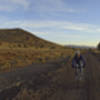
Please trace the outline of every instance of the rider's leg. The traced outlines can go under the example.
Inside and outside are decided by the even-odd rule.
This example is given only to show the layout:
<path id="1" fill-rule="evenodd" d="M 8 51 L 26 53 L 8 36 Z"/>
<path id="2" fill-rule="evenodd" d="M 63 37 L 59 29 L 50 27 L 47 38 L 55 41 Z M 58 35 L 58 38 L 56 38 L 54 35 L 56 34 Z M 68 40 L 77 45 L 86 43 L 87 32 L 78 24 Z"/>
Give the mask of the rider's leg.
<path id="1" fill-rule="evenodd" d="M 79 68 L 75 68 L 75 79 L 78 80 L 79 78 L 79 71 L 80 73 Z"/>
<path id="2" fill-rule="evenodd" d="M 84 74 L 84 70 L 82 66 L 80 69 L 80 79 L 81 81 L 84 77 L 83 78 Z"/>
<path id="3" fill-rule="evenodd" d="M 82 66 L 81 71 L 81 75 L 84 76 L 84 68 Z"/>

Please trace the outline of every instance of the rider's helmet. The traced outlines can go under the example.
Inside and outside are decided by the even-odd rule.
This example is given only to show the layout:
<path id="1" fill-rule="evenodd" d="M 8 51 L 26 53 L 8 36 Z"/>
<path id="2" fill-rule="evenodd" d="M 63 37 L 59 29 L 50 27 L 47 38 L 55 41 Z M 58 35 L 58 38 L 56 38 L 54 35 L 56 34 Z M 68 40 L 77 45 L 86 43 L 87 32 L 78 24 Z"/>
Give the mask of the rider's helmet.
<path id="1" fill-rule="evenodd" d="M 80 50 L 77 50 L 76 53 L 77 56 L 80 56 L 81 54 Z"/>

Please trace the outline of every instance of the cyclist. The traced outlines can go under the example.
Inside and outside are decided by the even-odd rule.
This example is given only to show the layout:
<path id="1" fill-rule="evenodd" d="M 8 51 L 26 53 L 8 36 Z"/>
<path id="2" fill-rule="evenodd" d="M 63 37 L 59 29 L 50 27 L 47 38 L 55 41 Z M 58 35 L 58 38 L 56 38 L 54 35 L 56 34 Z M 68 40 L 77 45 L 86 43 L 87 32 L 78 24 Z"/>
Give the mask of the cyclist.
<path id="1" fill-rule="evenodd" d="M 85 61 L 79 50 L 77 51 L 76 51 L 75 55 L 72 60 L 72 67 L 75 68 L 75 75 L 76 79 L 77 79 L 81 80 L 83 75 L 83 70 L 85 67 Z"/>

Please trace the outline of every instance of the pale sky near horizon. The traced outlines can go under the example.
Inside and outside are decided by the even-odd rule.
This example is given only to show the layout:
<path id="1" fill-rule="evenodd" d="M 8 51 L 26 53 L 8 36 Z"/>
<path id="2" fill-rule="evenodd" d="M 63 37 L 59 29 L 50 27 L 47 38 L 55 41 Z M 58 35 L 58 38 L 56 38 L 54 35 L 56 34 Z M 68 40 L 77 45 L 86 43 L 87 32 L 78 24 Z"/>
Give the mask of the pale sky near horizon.
<path id="1" fill-rule="evenodd" d="M 100 0 L 0 0 L 0 28 L 22 28 L 31 32 L 38 36 L 51 41 L 62 44 L 70 45 L 80 45 L 97 46 L 97 45 L 100 40 L 100 12 L 99 14 L 100 6 Z"/>

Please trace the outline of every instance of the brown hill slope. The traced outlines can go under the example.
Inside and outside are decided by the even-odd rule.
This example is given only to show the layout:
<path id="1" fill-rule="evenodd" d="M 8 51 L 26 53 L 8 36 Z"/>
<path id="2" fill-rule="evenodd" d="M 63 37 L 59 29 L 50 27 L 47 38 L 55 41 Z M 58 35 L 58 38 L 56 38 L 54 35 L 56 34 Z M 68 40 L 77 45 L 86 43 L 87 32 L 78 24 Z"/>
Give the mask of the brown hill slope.
<path id="1" fill-rule="evenodd" d="M 72 55 L 74 50 L 69 48 L 64 47 L 48 41 L 42 39 L 28 32 L 21 29 L 1 29 L 0 32 L 0 72 L 5 71 L 9 71 L 16 70 L 16 68 L 24 67 L 30 65 L 34 63 L 43 63 L 50 62 L 57 59 L 61 58 L 65 57 L 64 58 L 70 55 Z"/>
<path id="2" fill-rule="evenodd" d="M 48 48 L 46 47 L 52 48 L 61 47 L 59 45 L 49 42 L 38 37 L 37 37 L 29 32 L 26 31 L 22 29 L 17 29 L 19 28 L 15 29 L 1 29 L 0 32 L 0 47 L 4 47 L 15 48 L 26 48 L 30 47 L 39 48 L 46 48 L 44 47 Z"/>

